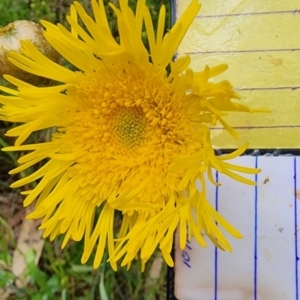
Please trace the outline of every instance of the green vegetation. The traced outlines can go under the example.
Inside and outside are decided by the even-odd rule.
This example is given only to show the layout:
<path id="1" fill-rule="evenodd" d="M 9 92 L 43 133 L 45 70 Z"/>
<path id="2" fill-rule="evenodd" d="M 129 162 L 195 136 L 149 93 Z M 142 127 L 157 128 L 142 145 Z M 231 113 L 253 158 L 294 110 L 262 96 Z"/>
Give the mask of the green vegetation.
<path id="1" fill-rule="evenodd" d="M 94 270 L 92 266 L 92 259 L 85 265 L 81 265 L 80 258 L 82 251 L 83 243 L 71 243 L 65 249 L 61 251 L 59 239 L 52 242 L 45 240 L 41 255 L 32 250 L 24 252 L 17 246 L 22 228 L 22 224 L 25 216 L 25 210 L 22 206 L 22 199 L 18 194 L 20 190 L 10 190 L 9 185 L 16 180 L 16 175 L 10 176 L 7 172 L 17 166 L 18 153 L 0 152 L 0 299 L 37 300 L 76 299 L 95 300 L 93 299 L 110 300 L 114 299 L 121 300 L 140 300 L 165 299 L 166 287 L 166 264 L 158 263 L 158 276 L 150 275 L 155 271 L 153 267 L 160 261 L 160 257 L 154 257 L 147 265 L 146 269 L 142 274 L 139 260 L 134 263 L 129 271 L 121 267 L 117 272 L 112 271 L 109 264 L 103 263 L 99 269 Z M 31 20 L 37 22 L 42 19 L 55 23 L 61 23 L 68 26 L 64 19 L 72 0 L 0 0 L 0 28 L 16 20 Z M 12 267 L 15 254 L 21 254 L 26 263 L 25 272 L 19 276 L 13 272 Z M 5 133 L 12 125 L 5 122 L 0 122 L 0 148 L 13 144 L 13 139 L 5 137 Z M 157 22 L 158 8 L 164 1 L 148 0 L 154 22 Z M 51 133 L 49 129 L 30 138 L 37 142 L 47 139 Z M 108 8 L 111 28 L 117 38 L 115 19 Z M 91 11 L 90 0 L 79 0 L 88 11 Z M 134 8 L 135 0 L 129 0 Z M 40 256 L 37 264 L 36 255 Z M 163 3 L 168 7 L 168 2 Z M 19 176 L 27 175 L 24 173 Z"/>

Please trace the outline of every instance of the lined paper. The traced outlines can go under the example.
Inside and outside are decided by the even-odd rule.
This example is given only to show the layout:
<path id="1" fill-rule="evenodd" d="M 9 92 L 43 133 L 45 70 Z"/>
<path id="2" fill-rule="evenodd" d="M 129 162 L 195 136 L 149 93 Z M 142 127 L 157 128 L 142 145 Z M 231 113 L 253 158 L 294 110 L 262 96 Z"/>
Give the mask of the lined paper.
<path id="1" fill-rule="evenodd" d="M 219 212 L 237 228 L 245 237 L 241 241 L 227 236 L 233 248 L 233 253 L 223 252 L 216 249 L 209 240 L 207 248 L 200 247 L 193 239 L 184 250 L 180 250 L 178 245 L 175 246 L 175 296 L 180 300 L 295 300 L 299 300 L 299 260 L 300 242 L 298 238 L 300 219 L 300 158 L 291 156 L 287 157 L 244 156 L 234 160 L 234 163 L 254 167 L 262 168 L 262 172 L 257 175 L 248 176 L 257 182 L 257 186 L 247 186 L 236 183 L 231 179 L 221 174 L 215 173 L 216 180 L 223 185 L 219 187 L 210 184 L 208 188 L 209 199 Z"/>
<path id="2" fill-rule="evenodd" d="M 178 51 L 179 56 L 190 54 L 192 61 L 191 67 L 196 70 L 201 70 L 207 65 L 212 66 L 222 63 L 228 64 L 229 68 L 225 73 L 219 76 L 216 80 L 226 79 L 230 81 L 242 98 L 242 102 L 254 107 L 261 107 L 269 109 L 272 113 L 256 114 L 245 114 L 231 113 L 226 119 L 237 131 L 240 139 L 236 141 L 218 125 L 212 129 L 213 142 L 216 147 L 225 148 L 235 148 L 249 140 L 251 148 L 299 148 L 300 144 L 300 25 L 300 0 L 287 0 L 283 1 L 267 0 L 201 0 L 202 7 L 181 45 Z M 177 18 L 190 2 L 189 0 L 177 0 Z"/>

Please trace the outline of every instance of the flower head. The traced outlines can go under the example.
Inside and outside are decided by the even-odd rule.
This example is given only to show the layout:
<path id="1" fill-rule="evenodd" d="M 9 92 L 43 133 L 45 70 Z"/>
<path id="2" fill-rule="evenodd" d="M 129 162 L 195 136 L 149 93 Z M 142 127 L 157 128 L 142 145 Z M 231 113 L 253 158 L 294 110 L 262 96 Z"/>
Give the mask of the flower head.
<path id="1" fill-rule="evenodd" d="M 92 0 L 94 18 L 90 17 L 76 1 L 72 7 L 68 21 L 72 28 L 70 32 L 60 25 L 55 26 L 46 22 L 41 22 L 46 29 L 44 36 L 57 51 L 77 69 L 73 71 L 49 60 L 29 42 L 23 42 L 22 54 L 11 54 L 11 62 L 27 72 L 54 80 L 60 83 L 53 87 L 36 87 L 7 75 L 6 79 L 17 86 L 17 90 L 0 88 L 11 96 L 0 96 L 0 118 L 5 121 L 25 123 L 7 132 L 9 136 L 17 137 L 15 144 L 4 151 L 31 151 L 19 160 L 20 166 L 10 172 L 14 174 L 20 172 L 45 159 L 45 165 L 32 174 L 15 182 L 11 187 L 19 187 L 37 180 L 35 188 L 26 192 L 25 206 L 36 203 L 35 210 L 27 218 L 43 219 L 40 227 L 51 240 L 60 235 L 64 235 L 63 248 L 69 240 L 79 241 L 84 238 L 83 264 L 95 250 L 94 268 L 98 267 L 102 260 L 104 249 L 108 248 L 110 263 L 115 270 L 119 261 L 129 266 L 132 260 L 139 256 L 144 264 L 151 256 L 155 249 L 159 247 L 167 263 L 173 265 L 171 254 L 174 231 L 179 227 L 180 247 L 185 247 L 186 239 L 193 235 L 201 245 L 205 246 L 202 230 L 220 249 L 231 250 L 230 246 L 220 230 L 216 222 L 235 237 L 241 237 L 240 233 L 216 212 L 206 198 L 204 174 L 213 182 L 212 167 L 246 184 L 255 184 L 234 172 L 255 174 L 257 170 L 230 164 L 226 161 L 244 152 L 248 145 L 227 156 L 215 157 L 210 138 L 209 125 L 219 122 L 235 137 L 235 133 L 222 118 L 228 111 L 250 112 L 249 108 L 232 100 L 239 98 L 226 80 L 215 84 L 209 80 L 227 69 L 223 64 L 197 73 L 189 68 L 190 60 L 189 55 L 173 62 L 173 57 L 188 28 L 200 8 L 197 0 L 193 1 L 172 29 L 164 36 L 165 8 L 160 9 L 157 31 L 155 35 L 149 11 L 144 0 L 138 0 L 135 15 L 125 0 L 121 0 L 119 9 L 111 5 L 118 19 L 120 43 L 116 42 L 110 32 L 102 0 Z M 23 144 L 31 133 L 46 128 L 57 128 L 50 141 L 34 144 Z M 150 52 L 146 49 L 141 38 L 143 25 L 147 30 Z M 118 230 L 114 229 L 115 216 L 119 211 L 122 215 L 122 225 Z M 77 22 L 78 15 L 85 25 L 86 31 Z M 195 188 L 198 180 L 201 184 L 201 190 Z"/>

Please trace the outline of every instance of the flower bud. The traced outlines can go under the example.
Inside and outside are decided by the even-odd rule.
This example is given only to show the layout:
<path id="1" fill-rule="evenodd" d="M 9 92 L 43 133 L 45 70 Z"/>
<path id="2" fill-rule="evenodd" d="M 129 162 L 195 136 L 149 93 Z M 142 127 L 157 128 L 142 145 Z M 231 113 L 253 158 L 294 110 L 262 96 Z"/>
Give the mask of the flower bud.
<path id="1" fill-rule="evenodd" d="M 29 83 L 36 85 L 46 83 L 48 79 L 43 78 L 29 73 L 20 69 L 8 60 L 10 50 L 20 53 L 21 41 L 28 40 L 34 44 L 42 53 L 50 59 L 56 62 L 59 60 L 59 55 L 55 50 L 46 40 L 43 35 L 43 29 L 40 25 L 30 21 L 24 20 L 20 20 L 9 24 L 2 28 L 0 28 L 0 77 L 6 74 L 11 75 Z"/>

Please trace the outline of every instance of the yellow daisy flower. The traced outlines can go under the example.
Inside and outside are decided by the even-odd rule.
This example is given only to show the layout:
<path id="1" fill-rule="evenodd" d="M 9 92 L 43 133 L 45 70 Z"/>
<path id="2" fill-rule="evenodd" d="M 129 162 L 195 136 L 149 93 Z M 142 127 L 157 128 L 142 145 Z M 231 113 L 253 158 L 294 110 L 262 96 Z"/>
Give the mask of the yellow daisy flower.
<path id="1" fill-rule="evenodd" d="M 21 54 L 11 53 L 10 61 L 27 72 L 59 82 L 57 86 L 37 87 L 9 76 L 4 77 L 16 86 L 17 90 L 1 87 L 9 95 L 0 97 L 0 120 L 23 123 L 7 132 L 8 136 L 17 137 L 15 146 L 3 149 L 7 151 L 30 151 L 19 159 L 20 166 L 13 170 L 11 174 L 18 173 L 44 160 L 43 166 L 32 174 L 15 182 L 11 187 L 16 188 L 38 181 L 32 190 L 26 192 L 25 207 L 35 202 L 35 210 L 27 217 L 33 219 L 43 219 L 40 229 L 44 230 L 44 235 L 52 240 L 59 235 L 64 235 L 63 248 L 69 240 L 79 241 L 84 238 L 83 264 L 95 250 L 94 268 L 98 267 L 102 260 L 104 251 L 108 248 L 110 265 L 116 270 L 118 263 L 129 266 L 133 259 L 140 258 L 144 265 L 156 249 L 160 249 L 166 262 L 172 267 L 171 249 L 175 230 L 179 228 L 180 247 L 185 248 L 187 238 L 194 236 L 203 247 L 206 243 L 201 233 L 205 233 L 219 248 L 230 251 L 231 247 L 221 231 L 220 226 L 237 238 L 241 238 L 241 234 L 215 211 L 206 198 L 205 173 L 213 183 L 212 168 L 246 184 L 255 184 L 249 180 L 240 176 L 236 172 L 255 174 L 258 170 L 234 165 L 225 161 L 244 153 L 247 145 L 228 155 L 216 157 L 211 144 L 209 126 L 219 122 L 235 137 L 235 131 L 221 118 L 229 111 L 251 112 L 250 108 L 231 100 L 238 97 L 227 80 L 215 83 L 209 80 L 227 69 L 226 64 L 196 72 L 189 69 L 190 57 L 186 56 L 173 62 L 173 57 L 188 28 L 200 9 L 200 5 L 194 0 L 169 32 L 164 36 L 165 6 L 161 7 L 156 34 L 145 0 L 139 0 L 134 14 L 126 0 L 120 0 L 120 8 L 111 5 L 118 19 L 120 43 L 116 42 L 110 31 L 102 0 L 91 0 L 94 18 L 90 17 L 79 3 L 75 2 L 67 19 L 71 26 L 71 30 L 43 21 L 45 39 L 77 70 L 72 71 L 48 59 L 29 42 L 23 42 Z M 47 128 L 57 128 L 50 141 L 33 144 L 23 144 L 33 132 Z M 141 40 L 143 25 L 146 29 L 150 48 L 149 53 Z M 122 214 L 122 225 L 118 231 L 114 226 L 118 212 Z M 78 17 L 82 20 L 85 30 L 79 24 Z M 201 191 L 196 188 L 197 180 L 201 185 Z"/>

